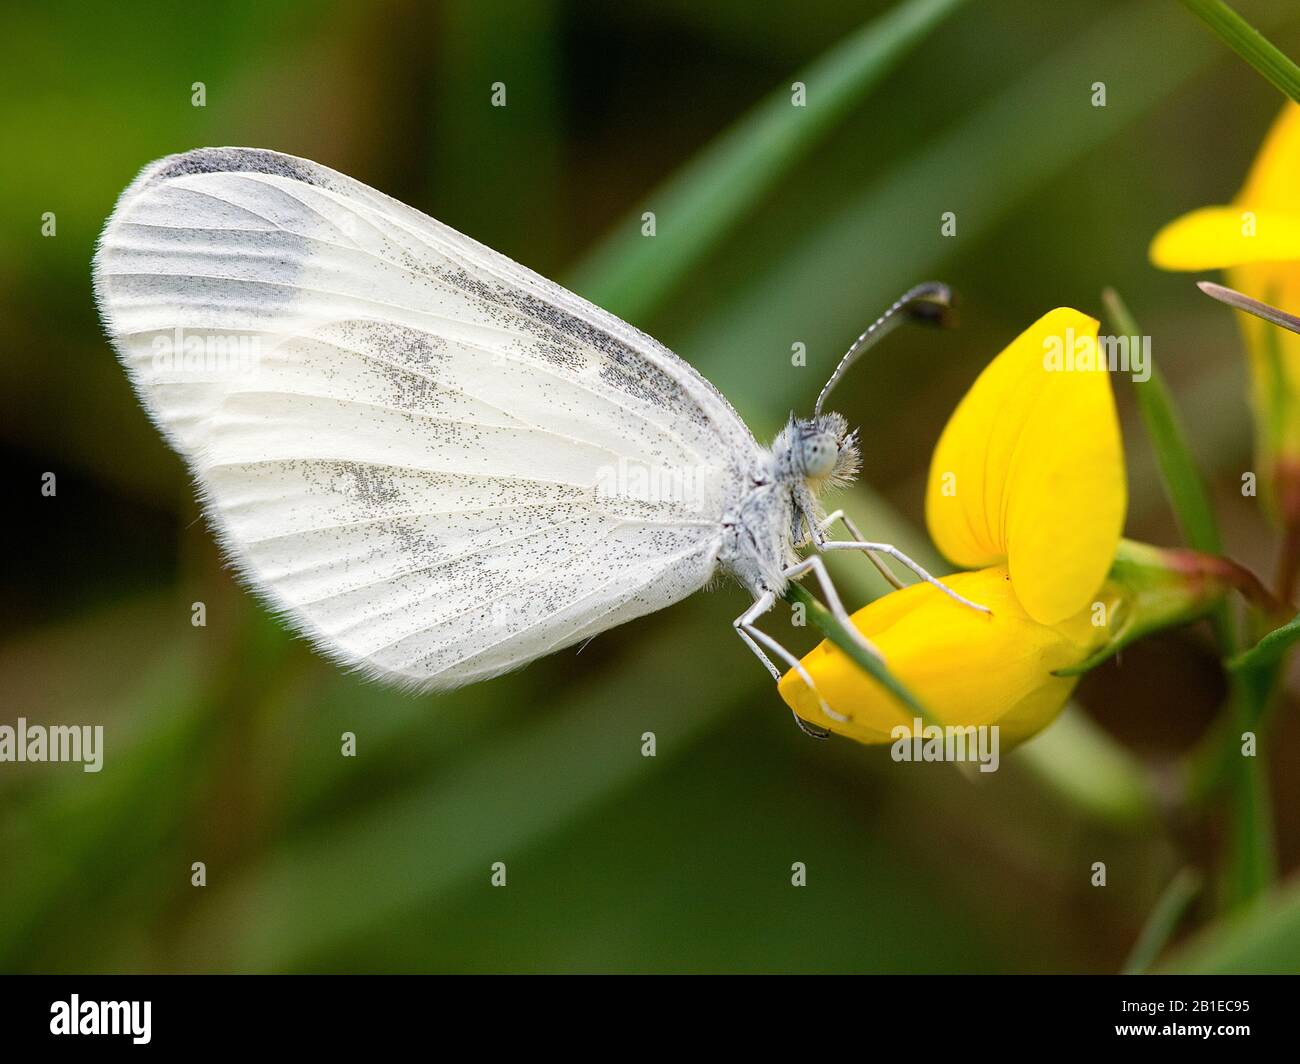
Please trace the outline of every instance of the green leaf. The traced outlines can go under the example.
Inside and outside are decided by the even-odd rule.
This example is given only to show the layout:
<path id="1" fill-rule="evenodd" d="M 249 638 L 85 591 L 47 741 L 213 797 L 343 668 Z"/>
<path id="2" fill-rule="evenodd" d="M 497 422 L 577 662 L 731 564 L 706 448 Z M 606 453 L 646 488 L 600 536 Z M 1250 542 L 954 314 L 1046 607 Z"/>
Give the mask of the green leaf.
<path id="1" fill-rule="evenodd" d="M 1280 661 L 1285 652 L 1300 638 L 1300 614 L 1293 620 L 1267 634 L 1253 647 L 1235 656 L 1226 663 L 1227 668 L 1234 671 L 1251 670 L 1270 667 Z"/>
<path id="2" fill-rule="evenodd" d="M 1294 101 L 1300 102 L 1300 68 L 1223 0 L 1182 0 L 1183 5 L 1200 18 L 1231 48 L 1273 85 Z"/>
<path id="3" fill-rule="evenodd" d="M 663 184 L 644 197 L 641 206 L 577 267 L 569 279 L 570 286 L 597 304 L 631 319 L 643 318 L 667 293 L 845 113 L 965 0 L 908 0 L 859 29 L 776 90 Z M 641 235 L 641 208 L 655 211 L 658 231 L 653 239 Z M 806 86 L 806 105 L 793 106 L 790 85 L 797 80 Z"/>

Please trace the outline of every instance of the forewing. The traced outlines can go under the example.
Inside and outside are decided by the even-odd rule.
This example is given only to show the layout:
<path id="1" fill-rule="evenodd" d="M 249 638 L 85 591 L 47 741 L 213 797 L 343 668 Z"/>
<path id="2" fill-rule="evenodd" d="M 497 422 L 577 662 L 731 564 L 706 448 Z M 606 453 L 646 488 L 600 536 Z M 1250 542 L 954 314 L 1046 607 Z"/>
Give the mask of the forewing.
<path id="1" fill-rule="evenodd" d="M 547 280 L 395 200 L 315 163 L 256 149 L 204 149 L 156 162 L 124 193 L 102 237 L 94 268 L 97 299 L 110 336 L 148 412 L 191 467 L 224 544 L 247 580 L 327 653 L 351 666 L 412 687 L 449 686 L 487 677 L 683 597 L 707 581 L 715 567 L 719 519 L 758 453 L 756 442 L 727 402 L 687 364 L 643 334 Z"/>

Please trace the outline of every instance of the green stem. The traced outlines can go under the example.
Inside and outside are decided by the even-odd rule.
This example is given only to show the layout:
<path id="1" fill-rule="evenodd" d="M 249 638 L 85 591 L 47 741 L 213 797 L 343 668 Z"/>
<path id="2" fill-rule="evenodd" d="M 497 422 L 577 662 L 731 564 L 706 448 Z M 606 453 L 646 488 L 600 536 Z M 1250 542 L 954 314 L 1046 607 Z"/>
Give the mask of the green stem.
<path id="1" fill-rule="evenodd" d="M 1267 773 L 1267 756 L 1261 726 L 1271 703 L 1280 669 L 1276 666 L 1234 673 L 1231 694 L 1232 730 L 1225 745 L 1231 767 L 1231 812 L 1232 828 L 1228 843 L 1224 883 L 1225 903 L 1230 908 L 1239 908 L 1255 903 L 1277 878 L 1273 820 Z M 1256 749 L 1254 756 L 1244 756 L 1241 747 L 1245 732 L 1254 733 Z"/>
<path id="2" fill-rule="evenodd" d="M 1300 102 L 1300 68 L 1223 0 L 1181 0 L 1184 6 L 1203 21 L 1231 48 L 1273 85 L 1294 101 Z"/>

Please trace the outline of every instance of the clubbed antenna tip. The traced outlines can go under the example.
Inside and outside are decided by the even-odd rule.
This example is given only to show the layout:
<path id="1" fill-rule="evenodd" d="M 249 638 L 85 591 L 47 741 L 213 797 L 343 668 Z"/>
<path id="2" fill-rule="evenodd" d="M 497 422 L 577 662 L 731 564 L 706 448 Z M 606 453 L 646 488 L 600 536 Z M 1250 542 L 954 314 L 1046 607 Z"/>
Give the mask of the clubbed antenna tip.
<path id="1" fill-rule="evenodd" d="M 939 282 L 928 282 L 916 286 L 901 296 L 857 339 L 842 358 L 821 392 L 814 407 L 814 415 L 820 415 L 824 404 L 833 388 L 857 359 L 902 322 L 909 321 L 941 327 L 951 327 L 956 324 L 955 297 L 949 286 Z"/>

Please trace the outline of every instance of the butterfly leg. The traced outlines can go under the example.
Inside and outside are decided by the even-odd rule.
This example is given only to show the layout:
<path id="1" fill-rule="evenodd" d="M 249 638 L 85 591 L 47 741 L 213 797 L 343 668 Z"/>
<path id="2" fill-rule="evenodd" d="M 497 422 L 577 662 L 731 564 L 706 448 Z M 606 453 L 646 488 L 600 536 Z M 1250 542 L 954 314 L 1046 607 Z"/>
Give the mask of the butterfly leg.
<path id="1" fill-rule="evenodd" d="M 782 673 L 772 662 L 760 645 L 765 646 L 795 670 L 811 691 L 817 695 L 822 711 L 832 719 L 841 719 L 825 702 L 817 692 L 814 682 L 800 661 L 777 641 L 756 627 L 757 619 L 771 610 L 775 603 L 776 596 L 771 590 L 762 594 L 747 611 L 733 621 L 733 626 L 742 640 L 759 659 L 776 681 L 780 681 Z M 805 734 L 818 739 L 828 738 L 830 733 L 808 723 L 792 710 L 796 724 Z"/>
<path id="2" fill-rule="evenodd" d="M 808 572 L 814 573 L 825 598 L 827 606 L 835 617 L 854 638 L 862 648 L 883 662 L 883 657 L 879 651 L 853 624 L 831 580 L 823 559 L 815 555 L 784 569 L 784 575 L 789 579 L 799 579 Z M 847 720 L 832 713 L 833 719 Z"/>
<path id="3" fill-rule="evenodd" d="M 864 537 L 854 522 L 840 509 L 828 514 L 818 526 L 813 538 L 820 550 L 826 541 L 823 533 L 837 520 L 842 521 L 855 541 L 863 541 Z M 873 551 L 863 551 L 870 561 L 892 587 L 899 590 L 904 586 L 902 582 Z"/>
<path id="4" fill-rule="evenodd" d="M 960 604 L 990 616 L 992 612 L 988 607 L 972 602 L 932 575 L 915 561 L 891 544 L 863 540 L 854 526 L 850 525 L 848 519 L 840 516 L 856 539 L 847 541 L 826 540 L 824 532 L 825 521 L 817 530 L 813 538 L 816 546 L 820 551 L 843 550 L 855 550 L 864 552 L 870 557 L 875 554 L 881 554 L 896 560 L 911 570 L 922 580 L 929 583 Z"/>

